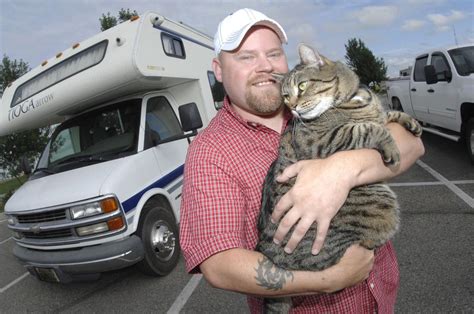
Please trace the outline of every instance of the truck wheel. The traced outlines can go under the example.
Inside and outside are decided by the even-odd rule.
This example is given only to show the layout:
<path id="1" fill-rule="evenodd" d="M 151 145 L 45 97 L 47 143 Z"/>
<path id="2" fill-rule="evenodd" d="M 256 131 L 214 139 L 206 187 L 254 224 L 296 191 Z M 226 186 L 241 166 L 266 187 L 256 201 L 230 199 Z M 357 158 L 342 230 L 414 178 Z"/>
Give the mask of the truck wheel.
<path id="1" fill-rule="evenodd" d="M 400 102 L 398 98 L 393 98 L 392 101 L 392 109 L 394 110 L 403 112 L 403 109 Z"/>
<path id="2" fill-rule="evenodd" d="M 159 201 L 153 200 L 144 205 L 144 213 L 141 219 L 137 230 L 137 234 L 142 240 L 145 253 L 144 259 L 137 264 L 139 268 L 144 274 L 155 276 L 162 276 L 166 275 L 172 271 L 178 262 L 180 251 L 178 233 L 178 227 L 174 216 L 170 208 Z"/>
<path id="3" fill-rule="evenodd" d="M 474 118 L 470 118 L 470 119 L 467 123 L 465 137 L 466 145 L 467 143 L 468 154 L 472 163 L 474 164 Z"/>

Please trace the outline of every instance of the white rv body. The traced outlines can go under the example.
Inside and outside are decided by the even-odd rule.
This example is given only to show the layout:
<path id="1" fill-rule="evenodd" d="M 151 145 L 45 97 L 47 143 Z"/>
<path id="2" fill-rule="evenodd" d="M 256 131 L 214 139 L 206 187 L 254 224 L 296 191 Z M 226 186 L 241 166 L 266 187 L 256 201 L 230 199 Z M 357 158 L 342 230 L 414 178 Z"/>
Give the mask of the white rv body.
<path id="1" fill-rule="evenodd" d="M 155 13 L 148 12 L 137 19 L 132 19 L 82 42 L 21 77 L 5 90 L 0 107 L 0 133 L 4 134 L 59 123 L 28 181 L 15 192 L 4 208 L 16 242 L 14 254 L 32 274 L 43 280 L 61 282 L 96 277 L 101 272 L 124 267 L 137 263 L 148 274 L 165 275 L 176 265 L 179 255 L 178 230 L 183 168 L 189 141 L 201 127 L 205 127 L 215 114 L 223 98 L 223 87 L 216 82 L 211 69 L 213 54 L 211 38 L 187 26 L 169 20 Z"/>

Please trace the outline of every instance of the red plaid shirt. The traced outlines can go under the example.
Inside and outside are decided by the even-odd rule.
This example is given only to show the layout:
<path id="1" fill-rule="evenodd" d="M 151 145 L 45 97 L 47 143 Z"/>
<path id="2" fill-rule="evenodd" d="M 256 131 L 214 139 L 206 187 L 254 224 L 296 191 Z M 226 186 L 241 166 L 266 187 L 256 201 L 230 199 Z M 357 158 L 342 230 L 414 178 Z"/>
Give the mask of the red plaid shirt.
<path id="1" fill-rule="evenodd" d="M 210 256 L 227 249 L 238 248 L 254 250 L 258 239 L 256 223 L 260 207 L 262 183 L 271 163 L 277 156 L 280 134 L 262 125 L 243 120 L 232 108 L 226 98 L 224 106 L 204 131 L 193 140 L 189 149 L 185 167 L 183 194 L 181 207 L 180 242 L 185 259 L 187 271 L 192 273 L 199 272 L 199 265 Z M 292 313 L 366 313 L 378 311 L 380 313 L 393 313 L 395 304 L 399 278 L 398 264 L 392 244 L 388 243 L 376 251 L 374 267 L 367 280 L 357 285 L 332 294 L 322 294 L 309 296 L 293 297 Z M 262 313 L 262 298 L 248 297 L 249 306 L 252 313 Z M 285 117 L 285 126 L 290 117 L 288 113 Z"/>

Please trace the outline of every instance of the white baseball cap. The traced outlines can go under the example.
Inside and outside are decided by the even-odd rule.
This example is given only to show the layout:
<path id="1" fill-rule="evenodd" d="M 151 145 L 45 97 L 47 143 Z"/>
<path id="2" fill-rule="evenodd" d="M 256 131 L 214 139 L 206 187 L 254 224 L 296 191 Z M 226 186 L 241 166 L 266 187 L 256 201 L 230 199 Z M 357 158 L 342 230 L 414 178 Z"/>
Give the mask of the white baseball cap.
<path id="1" fill-rule="evenodd" d="M 231 51 L 237 48 L 250 28 L 258 25 L 265 26 L 273 30 L 279 37 L 282 43 L 287 43 L 287 37 L 285 32 L 279 23 L 260 12 L 247 8 L 243 8 L 231 14 L 222 20 L 219 25 L 214 39 L 214 48 L 216 56 L 220 53 L 221 50 L 227 51 Z"/>

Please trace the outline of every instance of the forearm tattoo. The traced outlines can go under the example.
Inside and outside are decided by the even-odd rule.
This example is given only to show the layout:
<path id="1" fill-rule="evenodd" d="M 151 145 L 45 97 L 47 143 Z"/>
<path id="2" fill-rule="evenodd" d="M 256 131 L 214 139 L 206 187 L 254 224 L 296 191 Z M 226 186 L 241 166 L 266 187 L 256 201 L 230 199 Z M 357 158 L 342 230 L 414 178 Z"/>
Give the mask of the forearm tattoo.
<path id="1" fill-rule="evenodd" d="M 273 291 L 281 290 L 286 283 L 287 283 L 287 279 L 293 281 L 294 277 L 293 272 L 285 270 L 274 265 L 268 258 L 264 256 L 263 258 L 258 261 L 258 265 L 255 269 L 256 273 L 255 279 L 256 279 L 258 285 L 268 290 L 275 290 Z"/>

